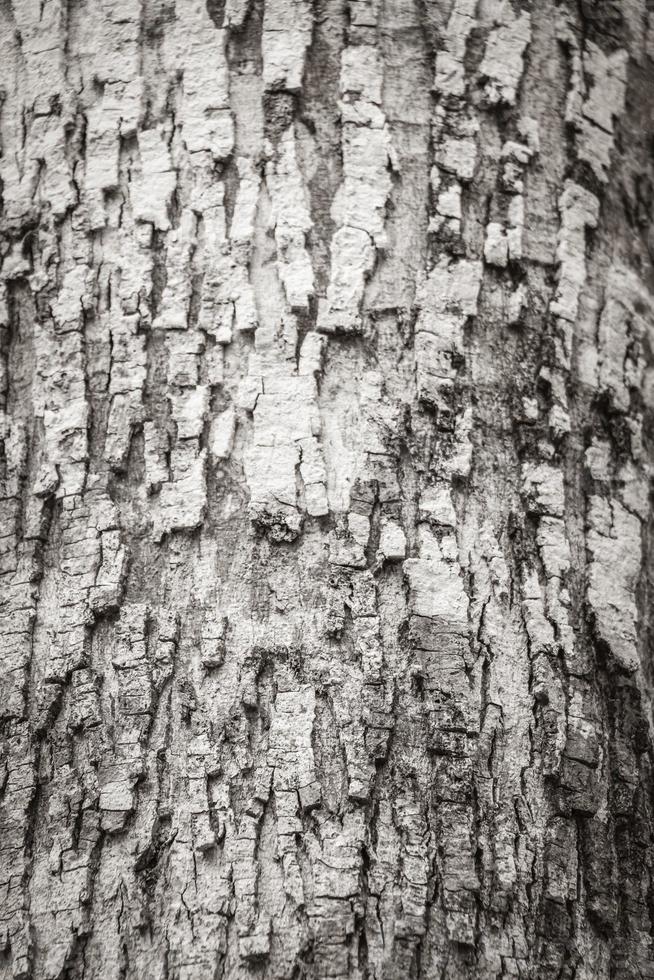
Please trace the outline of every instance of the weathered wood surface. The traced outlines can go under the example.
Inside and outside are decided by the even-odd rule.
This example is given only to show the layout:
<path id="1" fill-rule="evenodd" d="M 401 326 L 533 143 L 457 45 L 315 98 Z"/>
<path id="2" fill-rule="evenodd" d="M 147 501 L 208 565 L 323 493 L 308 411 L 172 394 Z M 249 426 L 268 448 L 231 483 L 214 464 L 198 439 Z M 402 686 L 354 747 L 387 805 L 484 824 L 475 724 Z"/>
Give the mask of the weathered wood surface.
<path id="1" fill-rule="evenodd" d="M 6 0 L 1 4 L 0 223 L 0 978 L 260 978 L 392 980 L 520 977 L 596 980 L 653 977 L 652 528 L 650 509 L 654 395 L 653 213 L 654 25 L 645 0 L 350 0 Z"/>

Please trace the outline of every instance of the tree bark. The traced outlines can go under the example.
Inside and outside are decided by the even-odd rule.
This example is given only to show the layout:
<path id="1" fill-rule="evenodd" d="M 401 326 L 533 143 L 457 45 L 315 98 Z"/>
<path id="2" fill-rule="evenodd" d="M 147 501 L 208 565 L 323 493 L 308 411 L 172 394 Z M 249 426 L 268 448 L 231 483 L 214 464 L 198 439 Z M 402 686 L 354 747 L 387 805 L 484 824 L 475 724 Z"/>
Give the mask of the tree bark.
<path id="1" fill-rule="evenodd" d="M 646 0 L 251 0 L 5 0 L 0 6 L 4 85 L 0 113 L 0 636 L 0 978 L 361 978 L 654 978 L 651 473 L 654 460 L 653 27 Z"/>

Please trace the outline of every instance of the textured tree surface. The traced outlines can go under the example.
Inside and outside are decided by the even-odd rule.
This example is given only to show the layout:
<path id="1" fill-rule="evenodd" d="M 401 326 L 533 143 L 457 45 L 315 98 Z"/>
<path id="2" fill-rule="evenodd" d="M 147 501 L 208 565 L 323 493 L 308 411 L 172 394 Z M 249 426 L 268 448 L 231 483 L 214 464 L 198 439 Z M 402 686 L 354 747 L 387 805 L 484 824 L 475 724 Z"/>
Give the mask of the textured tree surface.
<path id="1" fill-rule="evenodd" d="M 654 461 L 654 234 L 654 23 L 647 0 L 52 0 L 2 0 L 0 130 L 0 978 L 342 979 L 654 978 L 654 812 L 651 468 Z"/>

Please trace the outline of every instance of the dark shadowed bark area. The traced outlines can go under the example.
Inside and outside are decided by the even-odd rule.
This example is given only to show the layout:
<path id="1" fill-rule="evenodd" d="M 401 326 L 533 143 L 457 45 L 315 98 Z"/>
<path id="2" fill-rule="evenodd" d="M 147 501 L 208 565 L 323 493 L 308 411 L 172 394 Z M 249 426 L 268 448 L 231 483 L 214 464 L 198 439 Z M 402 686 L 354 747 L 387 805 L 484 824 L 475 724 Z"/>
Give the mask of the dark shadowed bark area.
<path id="1" fill-rule="evenodd" d="M 0 0 L 0 978 L 15 980 L 433 980 L 654 978 L 653 561 L 650 485 L 654 455 L 654 16 L 640 0 Z"/>

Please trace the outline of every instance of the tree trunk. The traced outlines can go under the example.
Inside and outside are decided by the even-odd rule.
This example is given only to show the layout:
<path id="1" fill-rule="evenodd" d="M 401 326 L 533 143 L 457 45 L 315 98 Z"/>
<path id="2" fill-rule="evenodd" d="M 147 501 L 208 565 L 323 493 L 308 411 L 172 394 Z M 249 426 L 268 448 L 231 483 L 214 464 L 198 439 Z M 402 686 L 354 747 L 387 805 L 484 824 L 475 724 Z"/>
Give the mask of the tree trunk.
<path id="1" fill-rule="evenodd" d="M 1 637 L 0 978 L 361 978 L 654 978 L 654 903 L 650 473 L 654 457 L 653 159 L 654 35 L 643 0 L 82 0 L 5 0 L 0 6 L 4 85 L 1 108 L 0 361 L 0 631 Z"/>

